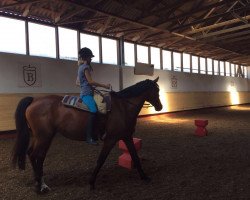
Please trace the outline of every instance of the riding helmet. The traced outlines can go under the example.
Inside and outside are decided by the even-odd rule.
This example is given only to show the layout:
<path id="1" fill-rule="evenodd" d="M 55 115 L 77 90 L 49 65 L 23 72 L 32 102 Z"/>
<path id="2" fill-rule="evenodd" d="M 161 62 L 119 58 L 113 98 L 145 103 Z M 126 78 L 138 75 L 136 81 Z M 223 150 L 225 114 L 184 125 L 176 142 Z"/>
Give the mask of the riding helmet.
<path id="1" fill-rule="evenodd" d="M 85 47 L 83 48 L 81 48 L 78 53 L 80 58 L 85 59 L 91 57 L 91 58 L 94 57 L 94 56 L 92 52 L 89 48 Z"/>

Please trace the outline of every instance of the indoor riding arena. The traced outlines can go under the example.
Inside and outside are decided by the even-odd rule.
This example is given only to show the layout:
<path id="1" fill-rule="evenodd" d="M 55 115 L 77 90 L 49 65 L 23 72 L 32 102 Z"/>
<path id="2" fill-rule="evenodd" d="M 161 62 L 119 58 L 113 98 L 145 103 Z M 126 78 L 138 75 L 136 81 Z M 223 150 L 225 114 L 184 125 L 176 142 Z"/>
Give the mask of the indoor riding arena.
<path id="1" fill-rule="evenodd" d="M 0 199 L 7 200 L 59 199 L 72 200 L 80 199 L 115 200 L 227 200 L 250 199 L 250 55 L 250 21 L 250 4 L 248 0 L 118 0 L 1 0 L 0 5 Z M 94 115 L 82 99 L 83 81 L 93 90 L 95 85 L 101 95 L 94 98 L 99 112 Z M 88 137 L 97 130 L 100 134 L 97 146 L 89 142 Z M 85 59 L 80 52 L 89 49 L 91 53 Z M 82 66 L 87 66 L 87 72 L 79 73 Z M 93 122 L 89 119 L 93 116 L 97 116 Z"/>

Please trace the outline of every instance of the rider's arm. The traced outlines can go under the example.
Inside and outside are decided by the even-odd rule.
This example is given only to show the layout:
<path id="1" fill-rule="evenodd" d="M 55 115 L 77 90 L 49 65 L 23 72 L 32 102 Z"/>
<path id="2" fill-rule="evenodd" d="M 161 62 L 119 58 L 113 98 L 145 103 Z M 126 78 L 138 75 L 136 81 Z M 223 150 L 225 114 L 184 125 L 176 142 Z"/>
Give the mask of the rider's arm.
<path id="1" fill-rule="evenodd" d="M 77 75 L 76 81 L 76 85 L 79 86 L 80 86 L 80 84 L 79 77 Z"/>
<path id="2" fill-rule="evenodd" d="M 85 76 L 89 84 L 93 86 L 102 87 L 108 89 L 110 89 L 110 84 L 107 84 L 107 85 L 96 82 L 92 79 L 91 75 L 88 69 L 85 69 L 84 74 L 85 72 Z"/>

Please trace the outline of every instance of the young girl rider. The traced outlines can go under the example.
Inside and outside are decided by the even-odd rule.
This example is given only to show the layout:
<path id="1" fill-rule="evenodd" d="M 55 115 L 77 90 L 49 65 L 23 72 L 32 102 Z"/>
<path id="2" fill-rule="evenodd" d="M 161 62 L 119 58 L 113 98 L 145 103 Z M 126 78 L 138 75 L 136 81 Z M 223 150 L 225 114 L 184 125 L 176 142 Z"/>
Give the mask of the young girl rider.
<path id="1" fill-rule="evenodd" d="M 93 97 L 94 94 L 93 87 L 102 87 L 108 89 L 110 89 L 111 85 L 109 84 L 102 84 L 97 82 L 92 79 L 91 74 L 93 70 L 91 66 L 91 61 L 94 56 L 92 52 L 89 48 L 83 47 L 85 48 L 80 49 L 79 53 L 78 62 L 78 66 L 79 66 L 78 70 L 78 74 L 76 82 L 76 85 L 80 86 L 80 97 L 84 103 L 85 104 L 86 104 L 91 113 L 90 113 L 87 125 L 87 133 L 86 142 L 93 145 L 97 145 L 98 144 L 93 138 L 93 133 L 95 121 L 96 117 L 97 109 L 95 101 Z"/>

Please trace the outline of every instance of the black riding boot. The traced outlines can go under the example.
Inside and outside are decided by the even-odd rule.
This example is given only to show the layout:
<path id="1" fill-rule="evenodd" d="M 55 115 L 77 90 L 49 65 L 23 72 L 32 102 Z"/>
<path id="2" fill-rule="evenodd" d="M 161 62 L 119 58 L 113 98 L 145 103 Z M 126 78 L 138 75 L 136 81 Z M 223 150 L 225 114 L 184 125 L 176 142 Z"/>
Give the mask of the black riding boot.
<path id="1" fill-rule="evenodd" d="M 98 118 L 97 125 L 98 125 L 97 128 L 98 132 L 97 137 L 98 135 L 99 139 L 103 141 L 105 137 L 106 133 L 106 127 L 107 115 L 105 114 L 98 113 L 97 118 Z"/>
<path id="2" fill-rule="evenodd" d="M 94 113 L 90 113 L 89 116 L 87 124 L 86 135 L 86 142 L 89 144 L 94 145 L 98 145 L 98 144 L 94 138 L 93 137 L 94 128 L 94 124 L 96 120 L 96 114 Z"/>

